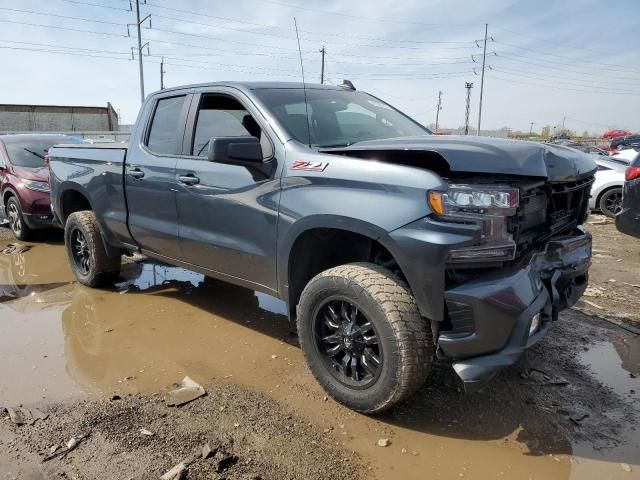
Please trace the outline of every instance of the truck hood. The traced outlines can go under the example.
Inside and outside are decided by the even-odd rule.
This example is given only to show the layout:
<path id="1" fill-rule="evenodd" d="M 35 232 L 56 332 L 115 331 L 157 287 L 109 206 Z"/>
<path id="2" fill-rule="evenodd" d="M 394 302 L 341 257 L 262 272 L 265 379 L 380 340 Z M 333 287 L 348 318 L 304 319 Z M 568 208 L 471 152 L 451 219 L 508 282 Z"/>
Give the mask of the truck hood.
<path id="1" fill-rule="evenodd" d="M 452 172 L 461 172 L 543 177 L 552 182 L 565 182 L 572 181 L 592 175 L 596 169 L 596 164 L 587 154 L 565 146 L 535 142 L 471 136 L 433 136 L 426 137 L 405 137 L 358 142 L 348 147 L 328 148 L 319 150 L 324 153 L 348 155 L 377 159 L 382 155 L 388 162 L 393 162 L 393 152 L 423 152 L 433 154 L 424 156 L 424 167 L 429 169 L 429 163 L 434 161 L 434 154 L 441 156 L 446 162 Z"/>
<path id="2" fill-rule="evenodd" d="M 49 182 L 49 170 L 48 166 L 43 165 L 42 167 L 31 168 L 25 167 L 20 167 L 14 166 L 13 168 L 14 174 L 18 177 L 22 179 L 36 181 L 45 182 Z"/>

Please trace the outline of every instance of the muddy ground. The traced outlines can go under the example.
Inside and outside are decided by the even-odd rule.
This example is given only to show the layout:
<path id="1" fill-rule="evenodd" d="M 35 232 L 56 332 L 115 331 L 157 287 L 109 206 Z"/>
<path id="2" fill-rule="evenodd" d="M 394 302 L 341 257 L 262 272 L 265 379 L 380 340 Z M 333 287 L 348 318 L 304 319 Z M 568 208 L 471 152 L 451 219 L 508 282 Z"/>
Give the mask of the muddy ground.
<path id="1" fill-rule="evenodd" d="M 611 223 L 592 216 L 588 227 L 594 235 L 594 257 L 589 294 L 576 308 L 564 311 L 545 339 L 477 395 L 465 395 L 448 364 L 439 364 L 430 380 L 409 402 L 374 418 L 353 413 L 327 398 L 308 373 L 280 301 L 241 288 L 205 280 L 201 275 L 145 261 L 127 263 L 119 283 L 110 290 L 89 290 L 77 284 L 67 266 L 59 235 L 35 243 L 21 244 L 0 232 L 0 280 L 0 407 L 37 407 L 47 417 L 19 427 L 3 414 L 0 418 L 0 478 L 77 479 L 156 478 L 181 461 L 190 462 L 187 479 L 229 478 L 355 478 L 463 478 L 566 479 L 637 478 L 640 473 L 640 376 L 640 301 L 640 242 L 617 232 Z M 167 406 L 166 397 L 171 385 L 187 375 L 203 385 L 209 394 L 179 408 Z M 88 435 L 72 452 L 42 462 L 52 447 Z M 207 442 L 217 453 L 207 459 L 195 458 Z M 387 447 L 376 446 L 382 438 L 390 440 Z"/>

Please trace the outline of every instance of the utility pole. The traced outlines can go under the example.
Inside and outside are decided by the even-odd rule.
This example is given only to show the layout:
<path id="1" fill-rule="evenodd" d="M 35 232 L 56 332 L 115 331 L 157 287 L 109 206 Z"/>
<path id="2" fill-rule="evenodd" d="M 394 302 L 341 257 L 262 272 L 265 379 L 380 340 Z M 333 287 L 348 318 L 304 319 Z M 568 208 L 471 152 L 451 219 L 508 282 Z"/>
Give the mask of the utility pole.
<path id="1" fill-rule="evenodd" d="M 163 90 L 164 88 L 164 73 L 166 73 L 166 71 L 164 71 L 164 57 L 161 58 L 160 67 L 160 89 Z"/>
<path id="2" fill-rule="evenodd" d="M 534 126 L 535 122 L 530 122 L 530 129 L 529 136 L 533 135 L 532 134 L 533 124 Z"/>
<path id="3" fill-rule="evenodd" d="M 468 135 L 469 131 L 469 124 L 470 104 L 470 100 L 471 90 L 473 87 L 473 83 L 471 82 L 465 82 L 465 87 L 467 91 L 466 101 L 465 120 L 465 124 L 464 135 Z"/>
<path id="4" fill-rule="evenodd" d="M 129 27 L 135 25 L 137 29 L 137 34 L 139 69 L 141 103 L 143 103 L 145 98 L 144 87 L 144 75 L 143 68 L 142 51 L 145 46 L 148 48 L 149 43 L 142 44 L 141 26 L 148 18 L 150 29 L 151 27 L 151 14 L 148 15 L 142 19 L 140 17 L 140 0 L 135 0 L 136 8 L 136 24 L 127 24 L 127 29 L 129 34 Z"/>
<path id="5" fill-rule="evenodd" d="M 319 51 L 321 54 L 321 65 L 320 84 L 324 84 L 325 63 L 325 58 L 326 50 L 324 44 L 323 46 Z"/>
<path id="6" fill-rule="evenodd" d="M 565 130 L 565 126 L 566 116 L 563 116 L 562 127 L 563 132 Z"/>
<path id="7" fill-rule="evenodd" d="M 436 110 L 436 114 L 435 133 L 439 132 L 438 131 L 439 123 L 439 113 L 442 108 L 441 105 L 441 101 L 442 91 L 438 91 L 438 102 Z"/>
<path id="8" fill-rule="evenodd" d="M 483 51 L 482 71 L 481 76 L 480 98 L 479 101 L 479 113 L 478 120 L 477 135 L 480 135 L 481 126 L 482 108 L 483 95 L 484 79 L 485 72 L 486 54 L 487 42 L 488 28 L 488 24 L 485 24 L 485 31 Z"/>

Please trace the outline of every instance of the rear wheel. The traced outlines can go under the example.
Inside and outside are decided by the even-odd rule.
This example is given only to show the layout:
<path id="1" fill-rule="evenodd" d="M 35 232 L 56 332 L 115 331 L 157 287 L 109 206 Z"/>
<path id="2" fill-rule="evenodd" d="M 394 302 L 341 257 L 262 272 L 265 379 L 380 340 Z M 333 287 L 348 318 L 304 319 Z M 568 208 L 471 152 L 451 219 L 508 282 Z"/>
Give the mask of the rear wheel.
<path id="1" fill-rule="evenodd" d="M 65 225 L 65 243 L 70 264 L 79 282 L 90 287 L 104 286 L 113 282 L 118 276 L 121 266 L 121 255 L 119 251 L 108 252 L 102 239 L 97 221 L 94 213 L 90 211 L 81 211 L 70 214 Z"/>
<path id="2" fill-rule="evenodd" d="M 380 412 L 407 398 L 421 386 L 429 373 L 434 351 L 431 333 L 426 321 L 419 313 L 414 298 L 405 283 L 387 269 L 373 264 L 359 263 L 336 267 L 321 273 L 312 279 L 302 293 L 298 310 L 298 329 L 300 342 L 309 368 L 318 381 L 333 398 L 353 409 L 366 413 Z"/>
<path id="3" fill-rule="evenodd" d="M 33 230 L 28 227 L 24 220 L 24 216 L 19 202 L 16 197 L 12 197 L 8 200 L 6 209 L 11 229 L 17 239 L 23 241 L 29 241 L 33 236 Z"/>
<path id="4" fill-rule="evenodd" d="M 617 188 L 612 188 L 604 192 L 601 196 L 599 200 L 599 208 L 603 214 L 609 217 L 613 217 L 622 210 L 622 188 L 616 187 Z"/>

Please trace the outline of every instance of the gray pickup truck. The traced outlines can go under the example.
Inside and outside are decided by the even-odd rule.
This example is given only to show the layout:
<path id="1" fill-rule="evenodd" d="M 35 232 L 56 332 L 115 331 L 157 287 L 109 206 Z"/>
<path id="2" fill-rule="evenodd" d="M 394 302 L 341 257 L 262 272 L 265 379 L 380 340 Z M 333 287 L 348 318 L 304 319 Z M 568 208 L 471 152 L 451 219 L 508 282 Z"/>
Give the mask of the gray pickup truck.
<path id="1" fill-rule="evenodd" d="M 586 287 L 591 255 L 591 237 L 583 228 L 595 166 L 589 156 L 563 146 L 475 137 L 437 136 L 380 99 L 355 89 L 349 81 L 339 86 L 232 82 L 187 86 L 150 94 L 141 110 L 129 144 L 61 145 L 49 150 L 53 212 L 63 227 L 69 260 L 80 283 L 93 287 L 110 284 L 118 275 L 122 255 L 132 251 L 286 300 L 290 317 L 297 322 L 300 343 L 311 372 L 331 396 L 357 411 L 377 413 L 408 397 L 423 384 L 435 359 L 449 360 L 468 391 L 477 390 L 500 369 L 514 363 L 524 351 L 543 337 L 561 310 L 575 303 Z"/>

